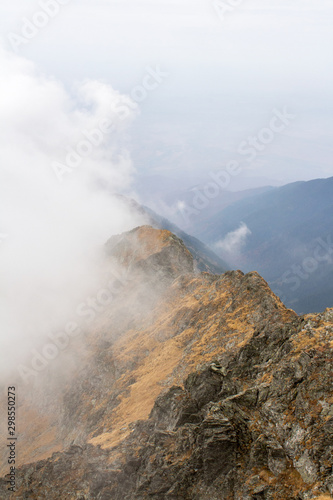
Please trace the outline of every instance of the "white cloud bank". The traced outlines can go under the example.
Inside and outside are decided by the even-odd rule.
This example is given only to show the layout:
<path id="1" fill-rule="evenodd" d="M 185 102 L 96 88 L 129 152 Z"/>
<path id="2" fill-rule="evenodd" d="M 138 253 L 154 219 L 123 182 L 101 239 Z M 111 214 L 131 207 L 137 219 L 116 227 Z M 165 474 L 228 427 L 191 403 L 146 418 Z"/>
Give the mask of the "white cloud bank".
<path id="1" fill-rule="evenodd" d="M 242 222 L 239 227 L 235 230 L 230 232 L 221 240 L 216 243 L 215 246 L 217 249 L 222 251 L 231 256 L 239 255 L 244 247 L 245 246 L 247 237 L 252 233 L 246 224 Z"/>
<path id="2" fill-rule="evenodd" d="M 98 283 L 98 259 L 104 242 L 113 234 L 128 230 L 142 222 L 111 195 L 115 192 L 129 192 L 133 168 L 126 145 L 126 135 L 129 124 L 136 114 L 136 105 L 127 97 L 121 95 L 108 85 L 95 81 L 87 81 L 77 86 L 71 95 L 59 81 L 38 73 L 32 62 L 0 48 L 0 233 L 7 236 L 0 243 L 0 350 L 5 361 L 1 366 L 15 368 L 15 362 L 39 339 L 45 328 L 62 328 L 68 316 L 72 316 L 76 306 Z M 65 172 L 60 181 L 54 169 L 55 161 L 65 167 Z"/>

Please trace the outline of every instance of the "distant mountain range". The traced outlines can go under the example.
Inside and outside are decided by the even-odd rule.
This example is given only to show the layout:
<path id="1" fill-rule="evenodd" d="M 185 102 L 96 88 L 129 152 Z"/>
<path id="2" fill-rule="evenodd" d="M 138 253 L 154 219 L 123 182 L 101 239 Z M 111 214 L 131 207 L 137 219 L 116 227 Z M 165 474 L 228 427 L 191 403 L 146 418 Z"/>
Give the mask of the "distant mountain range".
<path id="1" fill-rule="evenodd" d="M 195 226 L 204 226 L 210 223 L 210 218 L 228 206 L 242 199 L 268 191 L 273 188 L 270 186 L 259 187 L 235 191 L 230 191 L 218 185 L 216 196 L 208 199 L 202 206 L 202 197 L 212 180 L 211 178 L 198 180 L 189 186 L 186 186 L 185 180 L 178 180 L 159 175 L 144 177 L 141 181 L 136 184 L 136 190 L 143 205 L 148 206 L 157 213 L 170 220 L 179 227 L 189 234 L 194 234 Z M 187 216 L 186 211 L 181 209 L 180 206 L 186 206 L 193 210 L 193 215 Z M 197 207 L 199 203 L 200 207 L 198 211 Z M 257 179 L 259 183 L 261 179 Z"/>
<path id="2" fill-rule="evenodd" d="M 333 305 L 333 176 L 332 178 L 293 183 L 277 188 L 269 188 L 258 194 L 254 194 L 225 207 L 206 218 L 200 216 L 191 218 L 191 227 L 187 226 L 187 231 L 209 245 L 234 268 L 239 268 L 246 272 L 254 270 L 259 272 L 287 305 L 299 313 L 318 312 Z"/>

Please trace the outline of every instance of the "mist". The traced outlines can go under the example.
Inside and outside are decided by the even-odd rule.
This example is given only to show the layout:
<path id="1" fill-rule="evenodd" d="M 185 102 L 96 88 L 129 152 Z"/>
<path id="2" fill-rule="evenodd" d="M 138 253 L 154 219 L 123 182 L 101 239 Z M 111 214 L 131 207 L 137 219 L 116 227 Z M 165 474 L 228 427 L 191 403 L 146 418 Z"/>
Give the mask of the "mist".
<path id="1" fill-rule="evenodd" d="M 224 238 L 220 240 L 215 244 L 215 248 L 221 251 L 226 254 L 229 258 L 236 257 L 240 254 L 246 244 L 246 240 L 249 235 L 251 235 L 251 231 L 245 223 L 241 223 L 238 228 L 228 233 Z"/>
<path id="2" fill-rule="evenodd" d="M 99 288 L 105 278 L 102 265 L 103 245 L 110 236 L 130 229 L 143 223 L 143 217 L 135 214 L 116 194 L 132 195 L 131 186 L 134 171 L 128 148 L 128 136 L 131 124 L 138 112 L 136 104 L 106 83 L 88 80 L 77 83 L 70 89 L 52 77 L 41 73 L 33 63 L 0 47 L 0 166 L 0 232 L 2 236 L 0 243 L 0 348 L 3 355 L 2 376 L 24 359 L 48 332 L 64 328 L 66 323 L 75 313 L 77 306 L 93 291 Z"/>

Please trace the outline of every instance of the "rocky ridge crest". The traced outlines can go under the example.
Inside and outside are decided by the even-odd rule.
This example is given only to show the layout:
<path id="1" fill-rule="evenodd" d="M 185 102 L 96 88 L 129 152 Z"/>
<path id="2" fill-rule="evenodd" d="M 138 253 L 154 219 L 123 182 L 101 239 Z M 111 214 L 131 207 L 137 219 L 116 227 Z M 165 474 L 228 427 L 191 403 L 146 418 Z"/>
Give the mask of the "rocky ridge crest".
<path id="1" fill-rule="evenodd" d="M 24 455 L 18 474 L 18 492 L 12 498 L 71 499 L 91 500 L 174 499 L 204 500 L 213 499 L 238 500 L 275 499 L 306 500 L 333 493 L 332 459 L 333 443 L 333 310 L 301 317 L 286 308 L 257 273 L 244 274 L 239 271 L 229 271 L 221 276 L 194 272 L 191 256 L 180 240 L 167 231 L 161 231 L 145 226 L 109 240 L 106 246 L 107 259 L 119 261 L 129 272 L 130 276 L 113 302 L 85 335 L 86 346 L 70 379 L 55 390 L 54 398 L 59 401 L 60 411 L 55 415 L 44 405 L 40 425 L 54 428 L 54 433 L 35 449 L 33 460 Z M 30 410 L 31 401 L 28 395 L 22 399 L 21 415 Z M 11 498 L 6 492 L 5 481 L 1 480 L 0 491 L 3 498 Z M 33 439 L 27 430 L 21 446 Z"/>

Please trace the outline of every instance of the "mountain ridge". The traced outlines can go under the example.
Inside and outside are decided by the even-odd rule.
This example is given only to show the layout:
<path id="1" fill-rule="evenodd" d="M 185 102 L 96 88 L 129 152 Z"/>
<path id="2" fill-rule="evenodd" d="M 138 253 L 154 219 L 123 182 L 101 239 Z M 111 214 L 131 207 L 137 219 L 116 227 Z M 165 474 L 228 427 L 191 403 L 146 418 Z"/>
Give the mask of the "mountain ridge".
<path id="1" fill-rule="evenodd" d="M 19 384 L 19 415 L 26 416 L 21 428 L 21 461 L 17 470 L 17 495 L 27 498 L 78 498 L 82 500 L 181 499 L 201 500 L 221 498 L 310 500 L 323 493 L 333 492 L 331 452 L 333 448 L 333 409 L 332 387 L 333 311 L 301 317 L 285 307 L 257 272 L 228 271 L 220 276 L 194 270 L 192 256 L 180 239 L 168 231 L 144 226 L 112 238 L 106 245 L 106 268 L 116 263 L 124 268 L 124 281 L 114 299 L 96 319 L 82 338 L 75 339 L 69 354 L 73 365 L 69 373 L 52 386 L 51 398 L 49 384 L 62 368 L 63 362 L 55 363 L 43 376 L 24 388 Z M 17 498 L 6 491 L 6 481 L 1 479 L 0 490 L 3 498 Z M 32 448 L 36 430 L 34 421 L 39 424 L 38 433 L 44 437 Z"/>

